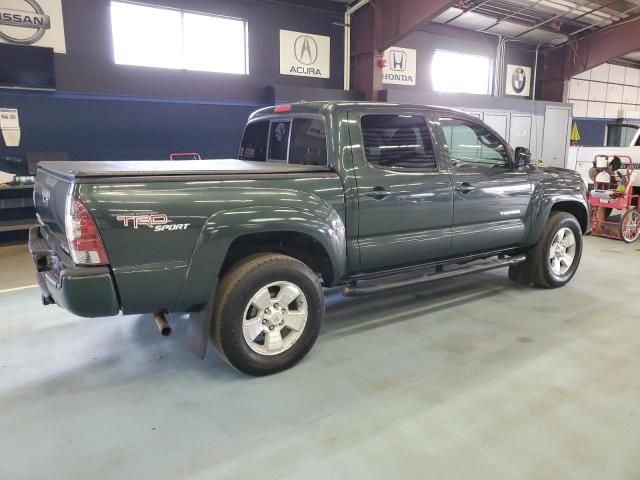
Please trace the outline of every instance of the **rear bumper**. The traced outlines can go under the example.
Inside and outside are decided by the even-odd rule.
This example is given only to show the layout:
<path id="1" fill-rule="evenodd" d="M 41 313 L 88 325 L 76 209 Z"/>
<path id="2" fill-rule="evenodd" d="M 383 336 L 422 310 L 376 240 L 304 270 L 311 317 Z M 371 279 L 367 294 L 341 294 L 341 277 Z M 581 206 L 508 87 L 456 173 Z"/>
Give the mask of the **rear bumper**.
<path id="1" fill-rule="evenodd" d="M 30 229 L 28 246 L 37 270 L 37 279 L 43 295 L 44 304 L 55 303 L 76 315 L 84 317 L 103 317 L 117 315 L 120 309 L 118 297 L 111 272 L 109 266 L 93 266 L 79 267 L 75 266 L 69 257 L 62 252 L 57 252 L 47 241 L 40 227 L 34 227 Z"/>

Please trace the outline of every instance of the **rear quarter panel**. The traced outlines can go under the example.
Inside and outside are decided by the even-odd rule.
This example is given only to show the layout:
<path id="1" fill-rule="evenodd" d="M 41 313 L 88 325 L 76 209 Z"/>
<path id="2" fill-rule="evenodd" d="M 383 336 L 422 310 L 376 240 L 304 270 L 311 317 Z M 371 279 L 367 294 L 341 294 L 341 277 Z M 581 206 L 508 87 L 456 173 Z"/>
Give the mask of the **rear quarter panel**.
<path id="1" fill-rule="evenodd" d="M 344 231 L 345 213 L 343 185 L 336 174 L 315 173 L 300 175 L 264 176 L 160 181 L 153 179 L 110 184 L 90 183 L 79 185 L 78 192 L 96 221 L 109 257 L 124 314 L 141 313 L 160 310 L 173 311 L 194 311 L 202 308 L 215 288 L 218 273 L 229 246 L 235 238 L 249 231 L 275 230 L 313 232 L 341 254 L 345 262 Z M 124 217 L 165 214 L 169 225 L 187 225 L 174 230 L 164 229 L 159 231 L 145 224 L 135 226 L 132 220 L 125 226 Z M 334 228 L 342 229 L 341 239 L 331 242 L 333 238 L 340 235 Z"/>

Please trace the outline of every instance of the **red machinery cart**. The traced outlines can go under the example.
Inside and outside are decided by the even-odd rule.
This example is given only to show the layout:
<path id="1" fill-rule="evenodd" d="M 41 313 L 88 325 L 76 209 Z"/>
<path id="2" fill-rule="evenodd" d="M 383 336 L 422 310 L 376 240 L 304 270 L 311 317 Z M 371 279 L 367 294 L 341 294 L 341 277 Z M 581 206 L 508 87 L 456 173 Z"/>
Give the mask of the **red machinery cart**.
<path id="1" fill-rule="evenodd" d="M 630 161 L 626 166 L 624 191 L 613 188 L 611 182 L 594 182 L 595 189 L 590 194 L 589 201 L 592 208 L 592 235 L 623 240 L 627 243 L 635 242 L 640 236 L 640 172 L 633 170 L 633 162 Z M 620 216 L 598 218 L 598 207 L 606 209 L 617 210 L 621 211 Z M 613 225 L 614 229 L 606 228 Z"/>

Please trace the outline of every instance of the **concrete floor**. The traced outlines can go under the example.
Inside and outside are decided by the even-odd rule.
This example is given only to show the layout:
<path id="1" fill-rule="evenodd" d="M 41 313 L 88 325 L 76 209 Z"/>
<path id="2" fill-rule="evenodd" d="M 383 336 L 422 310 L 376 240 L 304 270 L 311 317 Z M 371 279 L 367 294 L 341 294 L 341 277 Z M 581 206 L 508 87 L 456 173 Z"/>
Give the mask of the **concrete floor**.
<path id="1" fill-rule="evenodd" d="M 0 292 L 0 479 L 246 479 L 386 479 L 390 478 L 497 479 L 640 479 L 640 330 L 639 325 L 640 247 L 611 240 L 587 237 L 583 265 L 569 287 L 548 291 L 511 285 L 503 271 L 475 275 L 405 292 L 347 300 L 330 291 L 326 326 L 312 353 L 294 370 L 260 380 L 236 374 L 211 351 L 205 361 L 193 358 L 184 347 L 185 325 L 175 318 L 176 334 L 170 339 L 161 338 L 149 316 L 90 320 L 77 318 L 54 306 L 42 308 L 36 288 Z M 23 246 L 0 248 L 0 290 L 18 287 L 31 267 Z"/>

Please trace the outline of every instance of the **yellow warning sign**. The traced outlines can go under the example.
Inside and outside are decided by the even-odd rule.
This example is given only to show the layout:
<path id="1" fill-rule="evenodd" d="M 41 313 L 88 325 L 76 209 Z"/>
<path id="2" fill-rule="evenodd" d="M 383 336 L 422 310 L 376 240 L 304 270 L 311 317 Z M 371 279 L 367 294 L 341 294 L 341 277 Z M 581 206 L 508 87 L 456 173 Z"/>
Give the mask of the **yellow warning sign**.
<path id="1" fill-rule="evenodd" d="M 575 121 L 573 123 L 571 131 L 571 135 L 570 140 L 573 142 L 577 142 L 581 140 L 581 138 L 578 127 Z"/>

